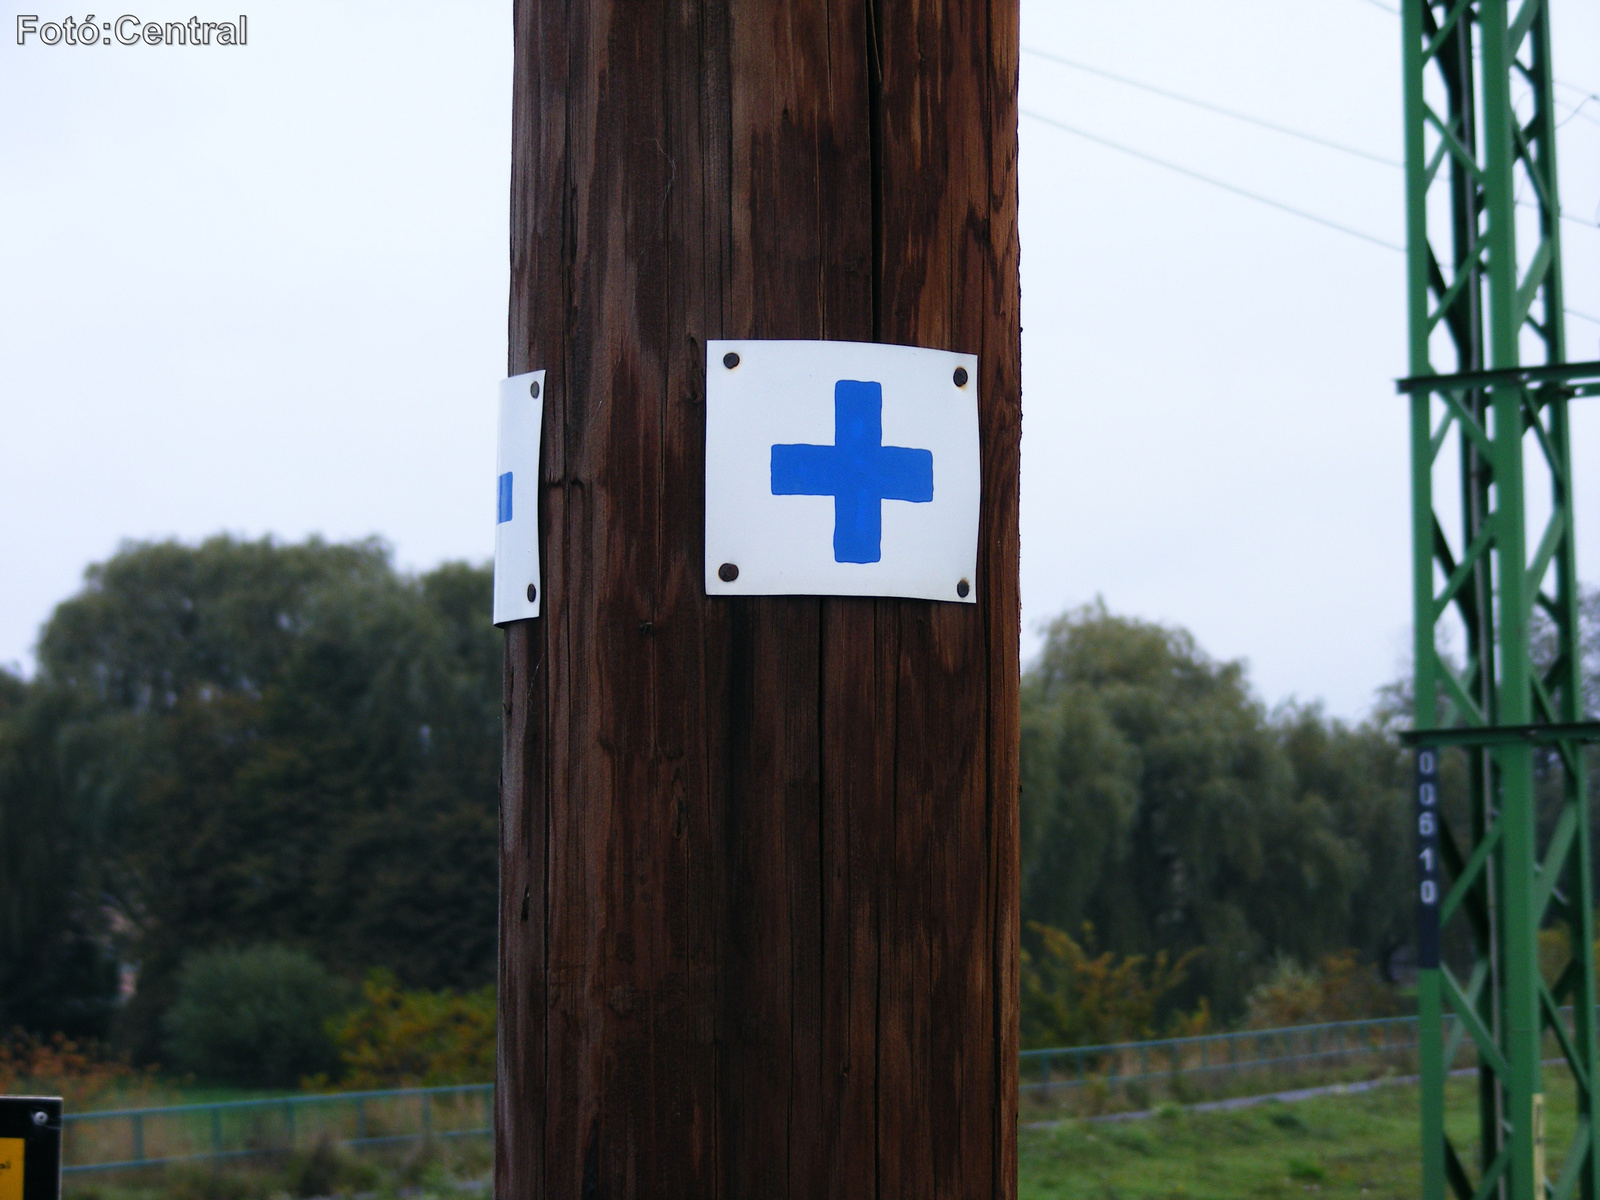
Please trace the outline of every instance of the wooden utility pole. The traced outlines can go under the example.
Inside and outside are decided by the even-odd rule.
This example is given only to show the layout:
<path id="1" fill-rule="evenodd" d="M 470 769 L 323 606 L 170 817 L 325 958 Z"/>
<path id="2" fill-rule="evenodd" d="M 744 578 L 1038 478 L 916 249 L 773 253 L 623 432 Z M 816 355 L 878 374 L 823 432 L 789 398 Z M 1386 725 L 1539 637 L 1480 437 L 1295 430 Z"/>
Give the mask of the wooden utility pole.
<path id="1" fill-rule="evenodd" d="M 547 369 L 541 481 L 544 616 L 508 626 L 504 702 L 496 1195 L 503 1200 L 595 1197 L 1004 1198 L 1015 1196 L 1018 909 L 1018 463 L 1020 420 L 1016 132 L 1017 0 L 640 0 L 630 3 L 517 0 L 511 239 L 510 372 Z M 983 476 L 977 604 L 823 598 L 708 599 L 703 589 L 704 342 L 714 337 L 873 340 L 977 353 Z"/>

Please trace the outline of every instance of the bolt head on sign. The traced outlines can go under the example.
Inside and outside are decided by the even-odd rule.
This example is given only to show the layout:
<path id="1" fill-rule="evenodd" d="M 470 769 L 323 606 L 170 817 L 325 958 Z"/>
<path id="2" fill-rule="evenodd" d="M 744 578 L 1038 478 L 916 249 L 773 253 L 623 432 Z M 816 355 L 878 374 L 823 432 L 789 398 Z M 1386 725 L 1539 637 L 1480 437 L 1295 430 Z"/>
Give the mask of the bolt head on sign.
<path id="1" fill-rule="evenodd" d="M 536 371 L 510 377 L 500 382 L 499 395 L 493 622 L 498 625 L 539 616 L 542 593 L 539 565 L 538 477 L 545 371 Z"/>
<path id="2" fill-rule="evenodd" d="M 709 341 L 706 366 L 705 586 L 709 595 L 840 595 L 902 597 L 975 604 L 980 485 L 977 361 L 975 355 L 873 343 L 813 341 Z"/>

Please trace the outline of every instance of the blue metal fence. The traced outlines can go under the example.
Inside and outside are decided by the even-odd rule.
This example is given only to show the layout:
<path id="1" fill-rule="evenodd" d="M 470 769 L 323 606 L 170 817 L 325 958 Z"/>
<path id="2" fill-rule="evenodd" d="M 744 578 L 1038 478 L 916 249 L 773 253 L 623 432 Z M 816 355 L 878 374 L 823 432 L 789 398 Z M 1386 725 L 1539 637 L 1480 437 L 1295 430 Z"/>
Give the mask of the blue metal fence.
<path id="1" fill-rule="evenodd" d="M 354 1149 L 482 1137 L 491 1134 L 493 1085 L 478 1085 L 290 1096 L 281 1098 L 65 1114 L 63 1121 L 65 1173 L 81 1173 L 287 1153 L 328 1138 Z M 1152 1091 L 1163 1087 L 1174 1096 L 1248 1088 L 1266 1080 L 1367 1077 L 1413 1068 L 1417 1039 L 1416 1018 L 1398 1017 L 1113 1044 L 1022 1051 L 1020 1085 L 1024 1098 L 1040 1104 L 1069 1105 L 1088 1099 L 1095 1108 L 1117 1107 L 1129 1101 L 1149 1102 Z M 1452 1036 L 1452 1062 L 1470 1059 L 1470 1039 Z"/>
<path id="2" fill-rule="evenodd" d="M 1059 1098 L 1089 1087 L 1115 1092 L 1136 1086 L 1180 1080 L 1199 1086 L 1266 1074 L 1285 1075 L 1308 1074 L 1361 1068 L 1376 1071 L 1405 1064 L 1415 1052 L 1417 1042 L 1416 1017 L 1396 1017 L 1112 1044 L 1022 1051 L 1020 1087 L 1025 1096 Z"/>
<path id="3" fill-rule="evenodd" d="M 287 1153 L 326 1139 L 354 1148 L 371 1148 L 426 1141 L 484 1137 L 491 1133 L 492 1084 L 290 1096 L 281 1098 L 72 1113 L 63 1115 L 64 1174 L 162 1166 L 176 1163 L 227 1160 Z"/>

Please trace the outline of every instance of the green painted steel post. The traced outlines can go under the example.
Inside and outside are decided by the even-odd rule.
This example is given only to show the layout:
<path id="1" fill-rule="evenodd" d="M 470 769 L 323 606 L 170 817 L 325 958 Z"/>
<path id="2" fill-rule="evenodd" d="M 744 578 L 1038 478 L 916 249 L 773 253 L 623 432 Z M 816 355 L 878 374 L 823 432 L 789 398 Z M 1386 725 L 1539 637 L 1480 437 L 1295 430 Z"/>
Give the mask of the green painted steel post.
<path id="1" fill-rule="evenodd" d="M 1545 367 L 1566 365 L 1548 0 L 1402 0 L 1410 354 L 1410 394 L 1416 727 L 1448 741 L 1449 725 L 1478 729 L 1468 760 L 1467 820 L 1452 828 L 1440 804 L 1436 844 L 1420 851 L 1439 873 L 1437 921 L 1462 928 L 1471 959 L 1420 964 L 1417 1037 L 1422 1086 L 1423 1197 L 1494 1195 L 1503 1200 L 1600 1199 L 1600 1154 L 1596 1154 L 1596 1030 L 1591 866 L 1583 765 L 1575 731 L 1552 732 L 1544 754 L 1562 783 L 1559 811 L 1541 824 L 1534 745 L 1513 729 L 1583 721 L 1577 640 L 1577 597 L 1566 386 L 1522 377 L 1473 378 L 1474 371 L 1519 369 L 1524 350 L 1539 347 Z M 1444 1083 L 1461 1033 L 1472 1041 L 1479 1070 L 1479 1154 L 1475 1181 L 1445 1136 Z M 1577 1092 L 1577 1133 L 1553 1182 L 1545 1172 L 1542 1059 L 1547 1031 L 1572 1070 Z M 1553 917 L 1567 923 L 1572 958 L 1552 989 L 1539 975 L 1538 932 Z M 1452 438 L 1459 464 L 1460 521 L 1442 521 L 1433 477 Z M 1529 465 L 1551 483 L 1550 517 L 1530 534 Z M 1457 618 L 1465 635 L 1460 665 L 1441 652 L 1441 629 Z M 1519 186 L 1537 215 L 1519 247 L 1516 207 Z M 1554 653 L 1535 661 L 1535 612 L 1541 613 Z M 1561 1002 L 1573 1004 L 1571 1038 L 1561 1026 Z"/>
<path id="2" fill-rule="evenodd" d="M 1414 375 L 1430 372 L 1427 215 L 1428 173 L 1424 142 L 1423 0 L 1403 0 L 1402 19 L 1407 204 L 1409 372 Z M 1419 729 L 1437 726 L 1437 685 L 1432 675 L 1434 625 L 1433 602 L 1433 457 L 1430 395 L 1417 393 L 1410 398 L 1410 420 L 1414 615 L 1415 723 Z M 1435 967 L 1418 969 L 1418 1029 L 1422 1170 L 1422 1200 L 1446 1200 L 1443 1084 L 1447 1069 L 1442 1062 L 1442 1012 L 1439 972 Z"/>
<path id="3" fill-rule="evenodd" d="M 1568 905 L 1566 912 L 1577 970 L 1572 981 L 1573 1037 L 1577 1071 L 1589 1084 L 1578 1089 L 1579 1128 L 1590 1132 L 1589 1153 L 1577 1172 L 1562 1169 L 1562 1184 L 1571 1175 L 1583 1200 L 1600 1200 L 1600 1127 L 1597 1123 L 1595 1087 L 1600 1081 L 1600 1064 L 1597 1060 L 1597 995 L 1592 949 L 1595 941 L 1590 826 L 1586 792 L 1587 776 L 1580 746 L 1569 743 L 1560 747 L 1565 785 L 1564 806 L 1572 812 L 1573 833 L 1569 883 L 1578 903 Z M 1583 720 L 1582 659 L 1578 653 L 1579 601 L 1573 517 L 1571 442 L 1566 399 L 1553 393 L 1549 398 L 1548 442 L 1552 480 L 1552 518 L 1568 522 L 1551 564 L 1555 571 L 1554 621 L 1563 633 L 1555 686 L 1559 707 L 1554 719 L 1566 723 Z M 1549 195 L 1559 196 L 1556 147 L 1557 116 L 1553 102 L 1554 90 L 1549 13 L 1547 4 L 1529 27 L 1535 103 L 1529 138 L 1534 170 Z M 1543 283 L 1544 307 L 1558 315 L 1545 332 L 1549 361 L 1566 362 L 1562 265 L 1559 215 L 1547 206 L 1540 209 L 1540 237 L 1549 250 L 1547 272 Z"/>
<path id="4" fill-rule="evenodd" d="M 1500 888 L 1503 899 L 1500 947 L 1504 960 L 1500 1045 L 1510 1067 L 1510 1079 L 1501 1081 L 1501 1118 L 1508 1128 L 1508 1173 L 1512 1200 L 1544 1200 L 1537 943 L 1539 916 L 1532 910 L 1536 867 L 1534 781 L 1531 749 L 1523 744 L 1499 747 Z M 1512 368 L 1520 363 L 1520 285 L 1515 234 L 1513 113 L 1507 0 L 1480 0 L 1479 25 L 1483 71 L 1484 199 L 1487 211 L 1489 367 Z M 1493 467 L 1497 504 L 1492 518 L 1500 568 L 1497 573 L 1499 681 L 1498 722 L 1522 726 L 1532 719 L 1530 698 L 1529 605 L 1526 593 L 1526 523 L 1523 468 L 1522 388 L 1501 387 L 1490 390 L 1493 421 Z"/>

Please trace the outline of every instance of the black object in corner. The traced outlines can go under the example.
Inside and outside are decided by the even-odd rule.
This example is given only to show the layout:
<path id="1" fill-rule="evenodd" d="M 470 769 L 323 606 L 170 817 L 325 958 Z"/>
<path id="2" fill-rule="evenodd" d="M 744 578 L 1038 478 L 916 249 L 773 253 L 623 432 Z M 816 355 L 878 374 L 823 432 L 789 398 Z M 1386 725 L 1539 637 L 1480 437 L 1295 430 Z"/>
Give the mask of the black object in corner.
<path id="1" fill-rule="evenodd" d="M 0 1096 L 0 1197 L 8 1198 L 20 1196 L 21 1200 L 59 1200 L 61 1193 L 62 1100 L 57 1097 Z M 21 1174 L 21 1186 L 19 1190 L 13 1172 Z"/>

